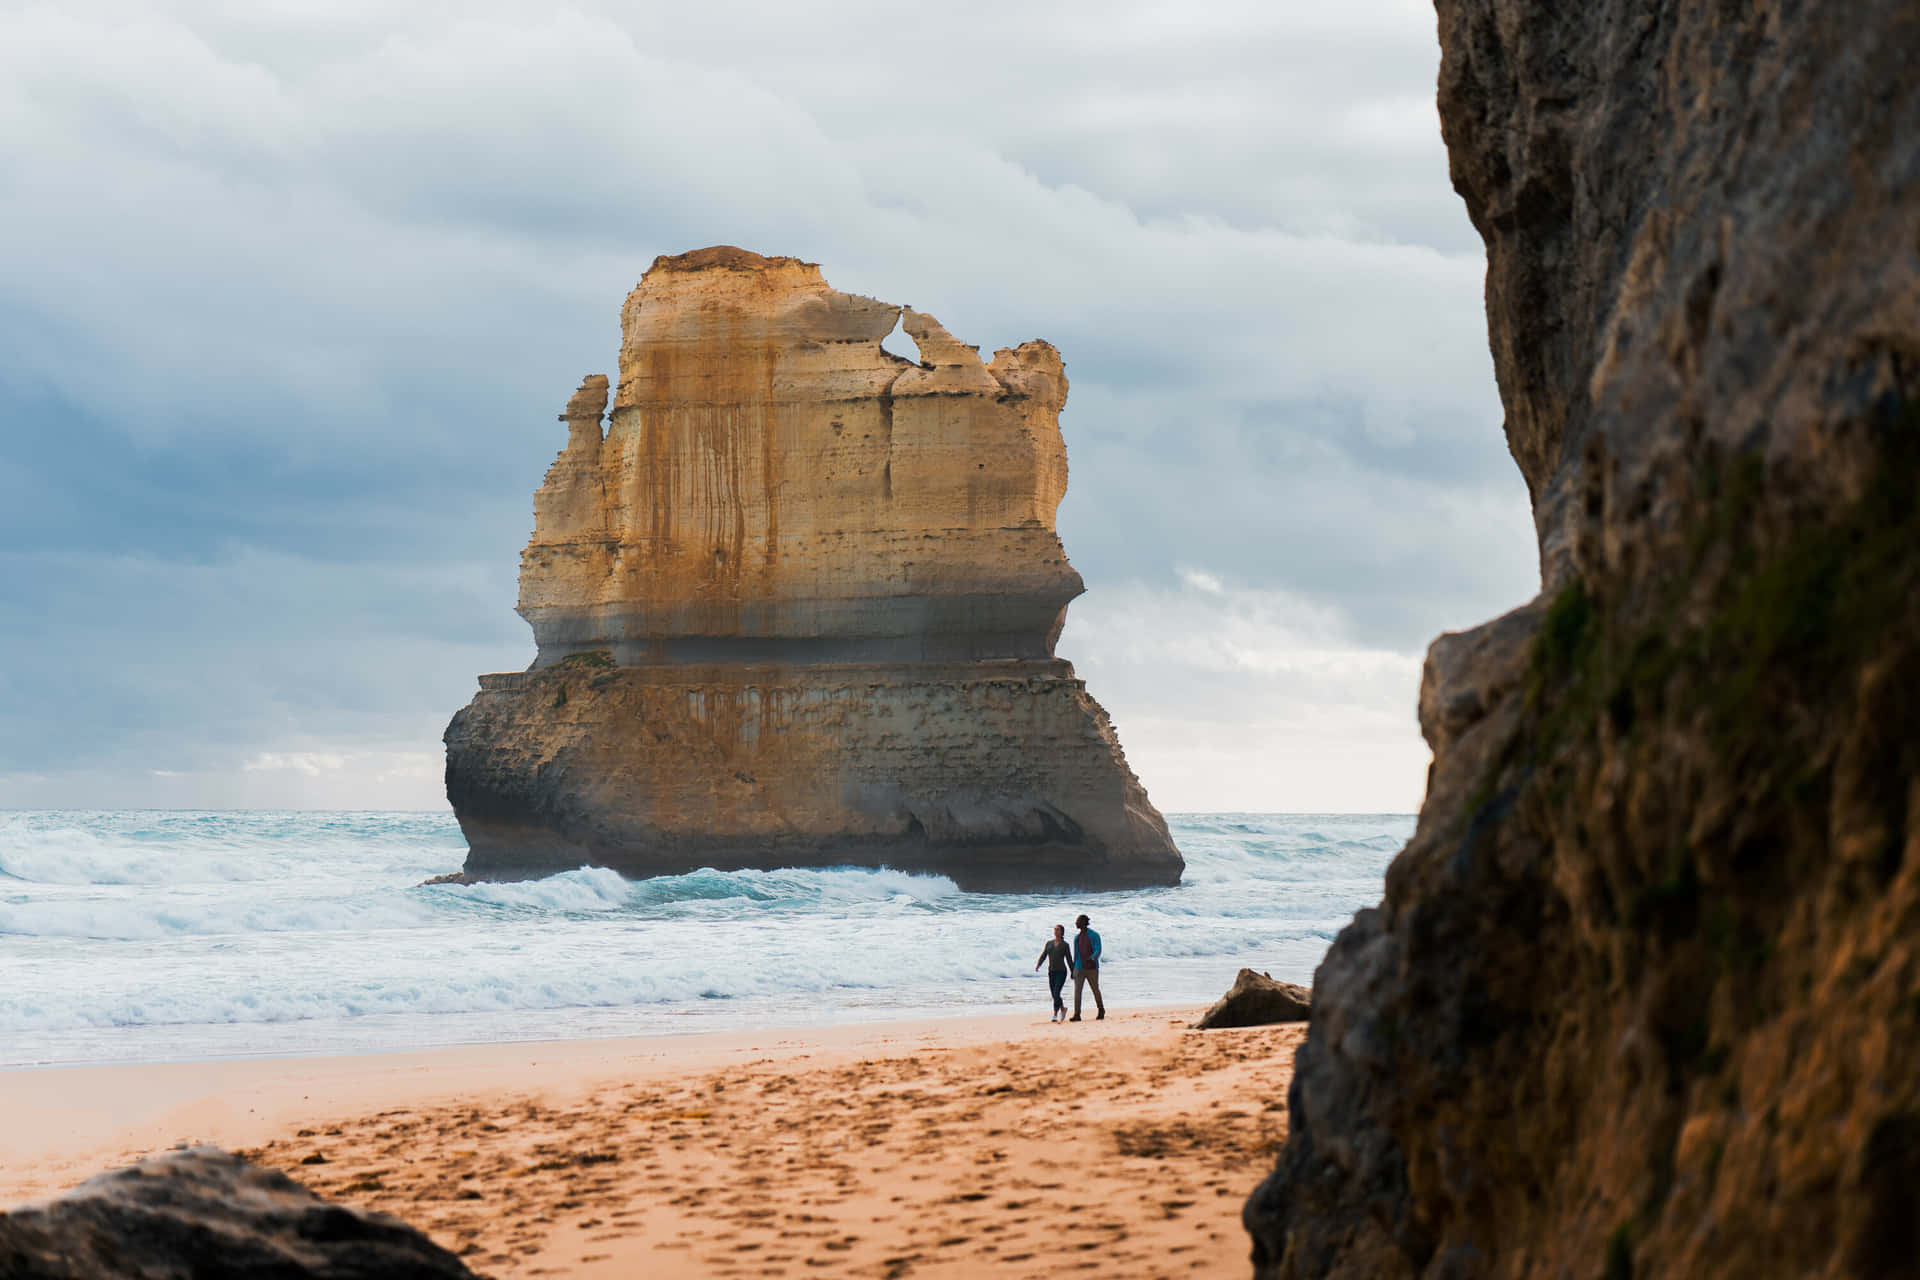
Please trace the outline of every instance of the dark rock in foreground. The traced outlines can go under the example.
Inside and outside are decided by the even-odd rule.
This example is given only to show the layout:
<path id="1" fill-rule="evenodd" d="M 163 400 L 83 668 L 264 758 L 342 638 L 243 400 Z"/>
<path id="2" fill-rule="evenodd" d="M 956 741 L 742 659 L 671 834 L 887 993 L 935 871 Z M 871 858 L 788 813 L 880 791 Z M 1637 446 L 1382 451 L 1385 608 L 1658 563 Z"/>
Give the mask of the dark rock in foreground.
<path id="1" fill-rule="evenodd" d="M 1259 1277 L 1886 1277 L 1915 1274 L 1920 1243 L 1920 413 L 1920 4 L 1874 0 L 1848 5 L 1440 0 L 1440 112 L 1455 184 L 1488 248 L 1487 313 L 1509 442 L 1533 498 L 1545 584 L 1540 599 L 1496 622 L 1432 646 L 1419 706 L 1435 765 L 1415 836 L 1388 871 L 1384 901 L 1342 932 L 1316 975 L 1312 1024 L 1294 1065 L 1288 1146 L 1245 1210 Z"/>
<path id="2" fill-rule="evenodd" d="M 1197 1029 L 1248 1027 L 1309 1020 L 1311 994 L 1306 988 L 1272 979 L 1269 975 L 1243 967 L 1227 993 L 1210 1007 L 1193 1026 Z"/>
<path id="3" fill-rule="evenodd" d="M 471 1280 L 473 1272 L 422 1234 L 390 1216 L 328 1203 L 286 1176 L 210 1147 L 167 1154 L 90 1180 L 52 1201 L 0 1214 L 0 1279 L 18 1280 Z"/>

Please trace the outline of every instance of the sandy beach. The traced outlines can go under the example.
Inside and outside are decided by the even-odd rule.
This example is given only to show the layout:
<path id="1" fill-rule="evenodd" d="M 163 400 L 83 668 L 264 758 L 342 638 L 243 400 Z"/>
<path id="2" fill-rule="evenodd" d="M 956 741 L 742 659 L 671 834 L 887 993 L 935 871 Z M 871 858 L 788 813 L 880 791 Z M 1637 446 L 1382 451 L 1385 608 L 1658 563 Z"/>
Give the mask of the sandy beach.
<path id="1" fill-rule="evenodd" d="M 396 1054 L 10 1070 L 0 1079 L 0 1201 L 9 1205 L 49 1195 L 90 1175 L 181 1143 L 214 1142 L 286 1171 L 326 1196 L 401 1216 L 490 1276 L 927 1276 L 1091 1274 L 1132 1278 L 1240 1271 L 1248 1253 L 1238 1209 L 1285 1136 L 1284 1098 L 1301 1026 L 1191 1032 L 1195 1007 L 1118 1011 L 1105 1020 L 1059 1025 L 1025 1014 L 671 1037 L 500 1045 Z"/>

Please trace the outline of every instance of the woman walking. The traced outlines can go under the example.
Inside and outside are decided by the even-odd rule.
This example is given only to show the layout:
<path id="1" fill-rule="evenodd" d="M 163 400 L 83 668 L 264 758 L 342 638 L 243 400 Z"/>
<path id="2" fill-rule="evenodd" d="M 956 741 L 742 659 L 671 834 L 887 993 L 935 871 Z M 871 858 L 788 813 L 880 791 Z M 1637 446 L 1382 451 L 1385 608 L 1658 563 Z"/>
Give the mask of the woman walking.
<path id="1" fill-rule="evenodd" d="M 1047 942 L 1035 966 L 1036 973 L 1044 962 L 1049 965 L 1048 977 L 1053 1006 L 1052 1021 L 1060 1021 L 1066 1017 L 1066 1006 L 1061 994 L 1069 971 L 1070 945 L 1066 942 L 1064 925 L 1056 925 L 1053 929 L 1053 938 Z"/>

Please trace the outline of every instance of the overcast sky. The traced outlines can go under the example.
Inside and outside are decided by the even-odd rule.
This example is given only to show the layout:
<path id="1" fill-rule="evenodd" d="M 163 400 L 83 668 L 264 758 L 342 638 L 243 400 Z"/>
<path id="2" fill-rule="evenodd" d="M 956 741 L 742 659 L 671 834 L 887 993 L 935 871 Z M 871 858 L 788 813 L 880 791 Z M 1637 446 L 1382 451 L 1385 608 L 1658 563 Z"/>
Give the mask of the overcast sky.
<path id="1" fill-rule="evenodd" d="M 1433 636 L 1504 612 L 1538 586 L 1524 487 L 1504 448 L 1481 307 L 1483 254 L 1448 181 L 1433 101 L 1438 56 L 1431 5 L 1415 0 L 919 5 L 305 0 L 0 5 L 0 807 L 441 807 L 439 732 L 482 672 L 525 667 L 532 636 L 512 610 L 534 488 L 566 434 L 554 418 L 584 373 L 615 373 L 620 302 L 655 256 L 723 242 L 818 262 L 834 287 L 924 309 L 983 351 L 1043 336 L 1067 359 L 1070 483 L 1059 530 L 1088 586 L 1059 645 L 1113 715 L 1134 768 L 1164 810 L 1412 810 L 1428 761 L 1413 716 L 1421 655 Z"/>

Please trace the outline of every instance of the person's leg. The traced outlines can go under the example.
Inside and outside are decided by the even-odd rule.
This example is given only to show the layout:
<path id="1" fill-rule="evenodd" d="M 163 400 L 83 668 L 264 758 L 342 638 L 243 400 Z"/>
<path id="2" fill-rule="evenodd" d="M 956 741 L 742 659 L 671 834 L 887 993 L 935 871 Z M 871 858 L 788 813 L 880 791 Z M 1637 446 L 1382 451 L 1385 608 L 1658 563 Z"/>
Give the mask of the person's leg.
<path id="1" fill-rule="evenodd" d="M 1074 996 L 1072 1020 L 1081 1020 L 1082 991 L 1085 980 L 1085 971 L 1076 969 L 1072 975 Z"/>
<path id="2" fill-rule="evenodd" d="M 1065 971 L 1049 973 L 1049 980 L 1052 1002 L 1052 1011 L 1055 1018 L 1065 1016 L 1065 1006 L 1062 993 L 1066 978 Z"/>
<path id="3" fill-rule="evenodd" d="M 1087 982 L 1091 989 L 1096 1003 L 1098 1018 L 1104 1018 L 1104 1004 L 1099 983 L 1098 969 L 1088 971 Z"/>

